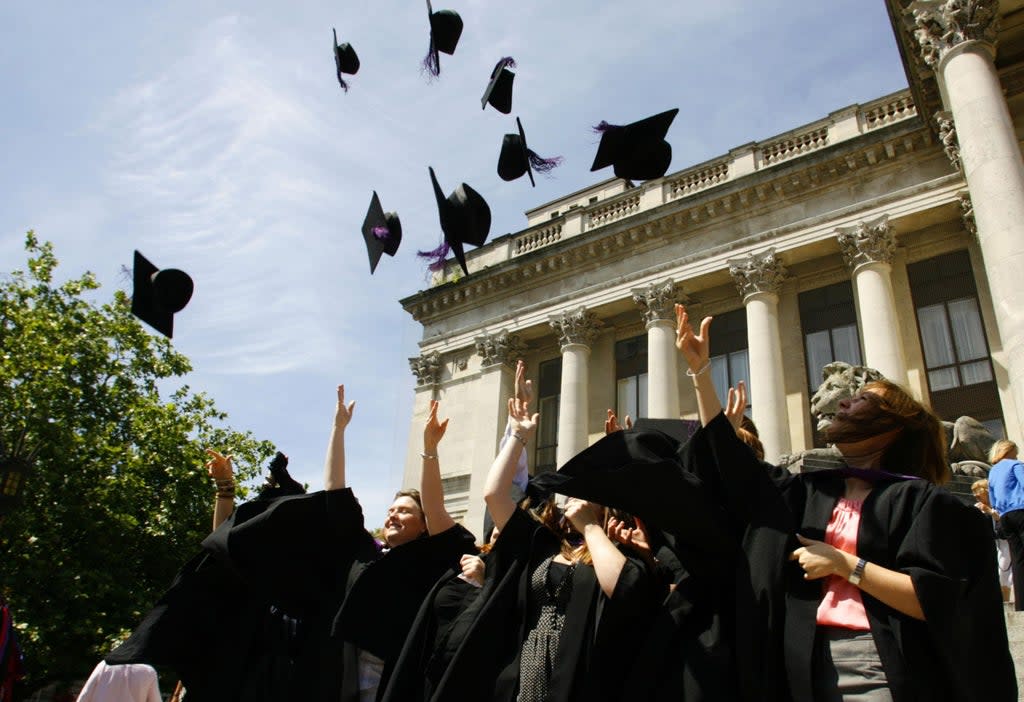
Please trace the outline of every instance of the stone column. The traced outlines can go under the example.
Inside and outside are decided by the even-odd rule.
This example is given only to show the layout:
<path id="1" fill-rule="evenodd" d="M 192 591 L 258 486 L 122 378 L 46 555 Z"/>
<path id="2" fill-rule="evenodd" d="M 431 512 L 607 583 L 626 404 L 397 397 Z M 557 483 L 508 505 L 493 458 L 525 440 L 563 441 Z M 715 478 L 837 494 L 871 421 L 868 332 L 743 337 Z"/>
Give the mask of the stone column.
<path id="1" fill-rule="evenodd" d="M 632 290 L 633 301 L 642 307 L 648 335 L 648 400 L 647 417 L 679 419 L 680 403 L 678 384 L 678 353 L 675 347 L 675 315 L 674 306 L 677 300 L 676 285 L 672 280 L 654 283 L 642 288 Z"/>
<path id="2" fill-rule="evenodd" d="M 1005 354 L 1009 383 L 1018 415 L 1005 417 L 1008 426 L 1019 426 L 1024 418 L 1019 415 L 1024 409 L 1024 288 L 1017 277 L 1024 268 L 1024 240 L 1019 231 L 1024 218 L 1024 166 L 1013 124 L 994 62 L 999 10 L 999 0 L 932 0 L 914 3 L 915 33 L 924 60 L 936 73 L 946 106 L 953 117 L 962 171 L 968 186 L 978 238 L 994 306 L 996 320 Z"/>
<path id="3" fill-rule="evenodd" d="M 887 215 L 871 221 L 861 222 L 854 226 L 837 229 L 837 238 L 845 261 L 851 272 L 857 292 L 859 319 L 866 365 L 879 371 L 888 379 L 902 386 L 907 384 L 906 362 L 899 332 L 899 326 L 892 280 L 892 263 L 895 252 L 895 240 Z"/>
<path id="4" fill-rule="evenodd" d="M 733 278 L 746 308 L 752 413 L 765 449 L 766 460 L 773 461 L 790 452 L 790 434 L 786 401 L 778 312 L 779 291 L 786 271 L 772 248 L 761 254 L 752 254 L 743 259 L 729 261 L 729 271 Z"/>
<path id="5" fill-rule="evenodd" d="M 550 324 L 558 335 L 562 357 L 562 368 L 560 392 L 559 421 L 557 437 L 556 461 L 559 467 L 588 446 L 588 424 L 589 408 L 588 381 L 590 348 L 600 323 L 594 314 L 583 307 L 549 317 Z"/>
<path id="6" fill-rule="evenodd" d="M 409 358 L 410 369 L 417 378 L 410 431 L 405 458 L 402 487 L 419 487 L 421 468 L 422 432 L 428 415 L 431 401 L 437 399 L 440 383 L 442 367 L 440 352 L 435 351 L 415 357 Z"/>

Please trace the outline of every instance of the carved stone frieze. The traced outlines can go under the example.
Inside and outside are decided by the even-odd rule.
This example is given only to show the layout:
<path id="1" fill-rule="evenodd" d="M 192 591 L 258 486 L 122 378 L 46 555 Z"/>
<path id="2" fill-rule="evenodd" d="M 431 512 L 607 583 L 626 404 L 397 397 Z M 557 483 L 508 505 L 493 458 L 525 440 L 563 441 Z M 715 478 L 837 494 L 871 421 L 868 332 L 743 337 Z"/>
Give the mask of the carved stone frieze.
<path id="1" fill-rule="evenodd" d="M 973 204 L 969 192 L 963 192 L 958 194 L 958 198 L 960 207 L 962 220 L 965 230 L 969 232 L 973 237 L 978 235 L 977 225 L 974 214 Z"/>
<path id="2" fill-rule="evenodd" d="M 945 54 L 956 46 L 968 41 L 979 41 L 995 46 L 999 28 L 999 0 L 915 0 L 907 9 L 913 13 L 914 35 L 920 48 L 922 58 L 934 70 Z"/>
<path id="3" fill-rule="evenodd" d="M 896 243 L 887 214 L 873 220 L 860 222 L 854 226 L 837 228 L 836 234 L 845 263 L 852 270 L 861 264 L 879 262 L 891 264 L 895 254 Z"/>
<path id="4" fill-rule="evenodd" d="M 413 373 L 417 378 L 417 386 L 420 387 L 436 385 L 440 382 L 441 368 L 441 360 L 440 353 L 435 351 L 431 353 L 409 358 L 410 367 Z"/>
<path id="5" fill-rule="evenodd" d="M 598 328 L 602 325 L 594 313 L 581 306 L 575 310 L 567 311 L 549 317 L 549 323 L 559 337 L 559 345 L 563 347 L 573 344 L 591 345 L 596 336 Z"/>
<path id="6" fill-rule="evenodd" d="M 668 280 L 658 283 L 652 283 L 644 287 L 631 290 L 633 301 L 641 307 L 645 322 L 649 324 L 653 322 L 664 320 L 675 320 L 675 314 L 674 307 L 677 302 L 686 302 L 685 295 L 680 294 L 674 281 Z"/>
<path id="7" fill-rule="evenodd" d="M 937 111 L 934 116 L 935 121 L 938 129 L 938 134 L 946 155 L 955 169 L 962 172 L 962 165 L 960 157 L 960 149 L 954 120 L 951 113 L 947 111 Z"/>
<path id="8" fill-rule="evenodd" d="M 770 293 L 777 294 L 786 275 L 786 271 L 780 259 L 776 255 L 773 247 L 760 254 L 751 254 L 744 258 L 728 261 L 729 271 L 735 282 L 739 293 L 742 298 L 757 293 Z"/>
<path id="9" fill-rule="evenodd" d="M 524 345 L 518 336 L 510 333 L 506 330 L 501 330 L 495 333 L 482 335 L 475 338 L 476 353 L 481 356 L 484 367 L 502 364 L 514 366 L 517 359 L 521 356 L 524 349 Z"/>

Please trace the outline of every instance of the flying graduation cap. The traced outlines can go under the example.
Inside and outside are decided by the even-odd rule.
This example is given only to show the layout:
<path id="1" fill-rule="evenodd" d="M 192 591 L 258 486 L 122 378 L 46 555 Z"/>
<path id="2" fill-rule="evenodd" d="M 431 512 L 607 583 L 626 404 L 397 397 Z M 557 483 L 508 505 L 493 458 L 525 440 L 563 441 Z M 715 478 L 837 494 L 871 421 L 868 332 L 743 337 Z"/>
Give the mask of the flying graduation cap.
<path id="1" fill-rule="evenodd" d="M 671 162 L 671 146 L 665 139 L 668 130 L 679 109 L 675 108 L 627 125 L 612 125 L 603 121 L 594 129 L 602 135 L 591 171 L 595 171 L 613 165 L 615 176 L 629 180 L 648 180 L 661 177 L 666 173 Z"/>
<path id="2" fill-rule="evenodd" d="M 531 185 L 535 186 L 532 169 L 546 174 L 562 163 L 562 157 L 543 158 L 528 148 L 525 133 L 518 116 L 516 120 L 518 134 L 504 134 L 503 141 L 497 167 L 497 173 L 504 181 L 511 181 L 521 177 L 524 173 L 529 175 Z"/>
<path id="3" fill-rule="evenodd" d="M 481 99 L 482 109 L 485 109 L 487 104 L 491 104 L 495 109 L 504 114 L 510 114 L 512 106 L 512 90 L 515 73 L 507 69 L 516 67 L 515 60 L 511 57 L 504 57 L 498 61 L 491 75 L 490 80 Z"/>
<path id="4" fill-rule="evenodd" d="M 463 245 L 468 244 L 478 247 L 485 243 L 489 232 L 491 221 L 490 208 L 482 196 L 465 183 L 460 184 L 446 199 L 431 166 L 428 168 L 438 206 L 440 223 L 444 238 L 442 245 L 432 251 L 417 253 L 422 258 L 432 259 L 430 270 L 440 270 L 449 251 L 453 252 L 464 273 L 468 276 Z"/>
<path id="5" fill-rule="evenodd" d="M 135 249 L 133 269 L 133 290 L 131 312 L 141 320 L 168 338 L 173 337 L 173 316 L 187 305 L 193 293 L 194 285 L 190 276 L 179 269 L 159 269 Z"/>
<path id="6" fill-rule="evenodd" d="M 382 255 L 394 256 L 398 249 L 402 236 L 401 223 L 397 213 L 384 213 L 377 194 L 374 190 L 366 216 L 362 225 L 362 233 L 368 253 L 371 272 L 373 274 Z"/>
<path id="7" fill-rule="evenodd" d="M 433 11 L 430 0 L 426 1 L 430 26 L 430 44 L 427 56 L 423 60 L 423 68 L 431 77 L 439 77 L 440 67 L 438 52 L 442 52 L 450 55 L 454 53 L 463 29 L 463 22 L 458 13 L 453 10 L 445 10 Z"/>
<path id="8" fill-rule="evenodd" d="M 332 28 L 334 36 L 334 52 L 336 67 L 337 79 L 342 89 L 346 92 L 348 91 L 348 86 L 343 77 L 343 74 L 355 75 L 358 72 L 360 65 L 358 57 L 353 47 L 348 43 L 338 44 L 336 30 Z"/>

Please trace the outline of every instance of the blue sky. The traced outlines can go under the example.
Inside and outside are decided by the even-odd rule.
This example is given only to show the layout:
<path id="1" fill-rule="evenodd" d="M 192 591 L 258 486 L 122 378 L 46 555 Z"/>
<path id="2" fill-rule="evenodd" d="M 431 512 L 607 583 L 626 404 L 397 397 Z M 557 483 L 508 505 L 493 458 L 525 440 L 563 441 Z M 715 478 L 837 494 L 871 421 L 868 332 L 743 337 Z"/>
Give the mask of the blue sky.
<path id="1" fill-rule="evenodd" d="M 425 1 L 412 0 L 282 3 L 262 0 L 144 3 L 109 0 L 103 3 L 47 2 L 0 4 L 0 154 L 0 272 L 24 266 L 23 233 L 31 228 L 54 245 L 67 277 L 91 269 L 104 284 L 103 296 L 128 285 L 119 272 L 136 247 L 159 266 L 183 268 L 195 279 L 196 295 L 175 321 L 175 347 L 193 360 L 192 388 L 210 392 L 234 426 L 275 442 L 291 459 L 292 474 L 318 488 L 338 382 L 358 405 L 347 440 L 349 483 L 362 499 L 369 526 L 379 522 L 401 478 L 415 383 L 406 359 L 418 354 L 419 327 L 396 301 L 426 287 L 426 274 L 414 251 L 436 247 L 441 235 L 426 166 L 433 165 L 446 194 L 465 181 L 487 198 L 493 214 L 491 237 L 525 228 L 524 211 L 612 176 L 610 171 L 588 172 L 598 140 L 588 129 L 601 120 L 623 124 L 676 106 L 681 109 L 667 137 L 673 147 L 672 172 L 907 86 L 883 0 L 718 0 L 712 3 L 633 0 L 629 2 L 434 0 L 435 9 L 456 9 L 466 25 L 454 57 L 441 54 L 441 79 L 429 84 L 418 71 L 428 43 Z M 527 178 L 505 184 L 494 172 L 502 138 L 519 115 L 532 149 L 545 156 L 562 155 L 566 162 L 531 190 Z M 403 242 L 395 259 L 384 258 L 371 278 L 359 230 L 373 190 L 402 218 Z M 517 59 L 513 113 L 505 116 L 478 102 L 494 64 L 503 55 Z M 357 50 L 362 65 L 345 95 L 336 84 L 331 27 Z"/>

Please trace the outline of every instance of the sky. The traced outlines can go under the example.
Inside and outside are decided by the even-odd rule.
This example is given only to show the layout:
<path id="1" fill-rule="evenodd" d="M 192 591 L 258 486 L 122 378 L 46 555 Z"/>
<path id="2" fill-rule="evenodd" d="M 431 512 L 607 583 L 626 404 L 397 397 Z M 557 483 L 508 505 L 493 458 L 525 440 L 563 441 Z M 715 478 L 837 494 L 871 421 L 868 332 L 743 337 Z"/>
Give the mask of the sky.
<path id="1" fill-rule="evenodd" d="M 441 234 L 427 167 L 432 165 L 446 194 L 465 181 L 484 196 L 492 210 L 491 238 L 526 228 L 525 211 L 611 177 L 611 171 L 589 172 L 598 139 L 590 127 L 603 120 L 621 125 L 677 106 L 680 110 L 667 137 L 673 148 L 672 173 L 907 86 L 883 0 L 719 0 L 708 2 L 541 0 L 434 0 L 434 9 L 456 9 L 465 27 L 454 56 L 441 55 L 441 77 L 428 82 L 419 69 L 430 39 L 425 1 L 371 0 L 285 2 L 222 0 L 159 2 L 0 2 L 0 274 L 25 267 L 24 232 L 54 243 L 64 278 L 92 271 L 103 284 L 98 300 L 131 288 L 121 271 L 137 248 L 159 267 L 185 269 L 195 281 L 194 299 L 175 318 L 174 347 L 191 359 L 194 370 L 183 382 L 212 396 L 232 427 L 272 441 L 289 456 L 292 475 L 318 489 L 339 382 L 357 406 L 346 436 L 348 482 L 362 502 L 369 527 L 378 524 L 401 481 L 416 384 L 407 360 L 417 354 L 422 330 L 397 301 L 429 286 L 425 265 L 414 252 L 439 245 Z M 503 134 L 515 131 L 515 116 L 521 117 L 531 150 L 565 160 L 549 177 L 503 182 L 495 171 Z M 360 228 L 373 192 L 402 219 L 403 241 L 395 258 L 384 257 L 371 277 Z M 493 64 L 506 55 L 517 61 L 512 114 L 479 107 Z M 362 66 L 343 93 L 335 79 L 332 28 L 357 51 Z"/>

